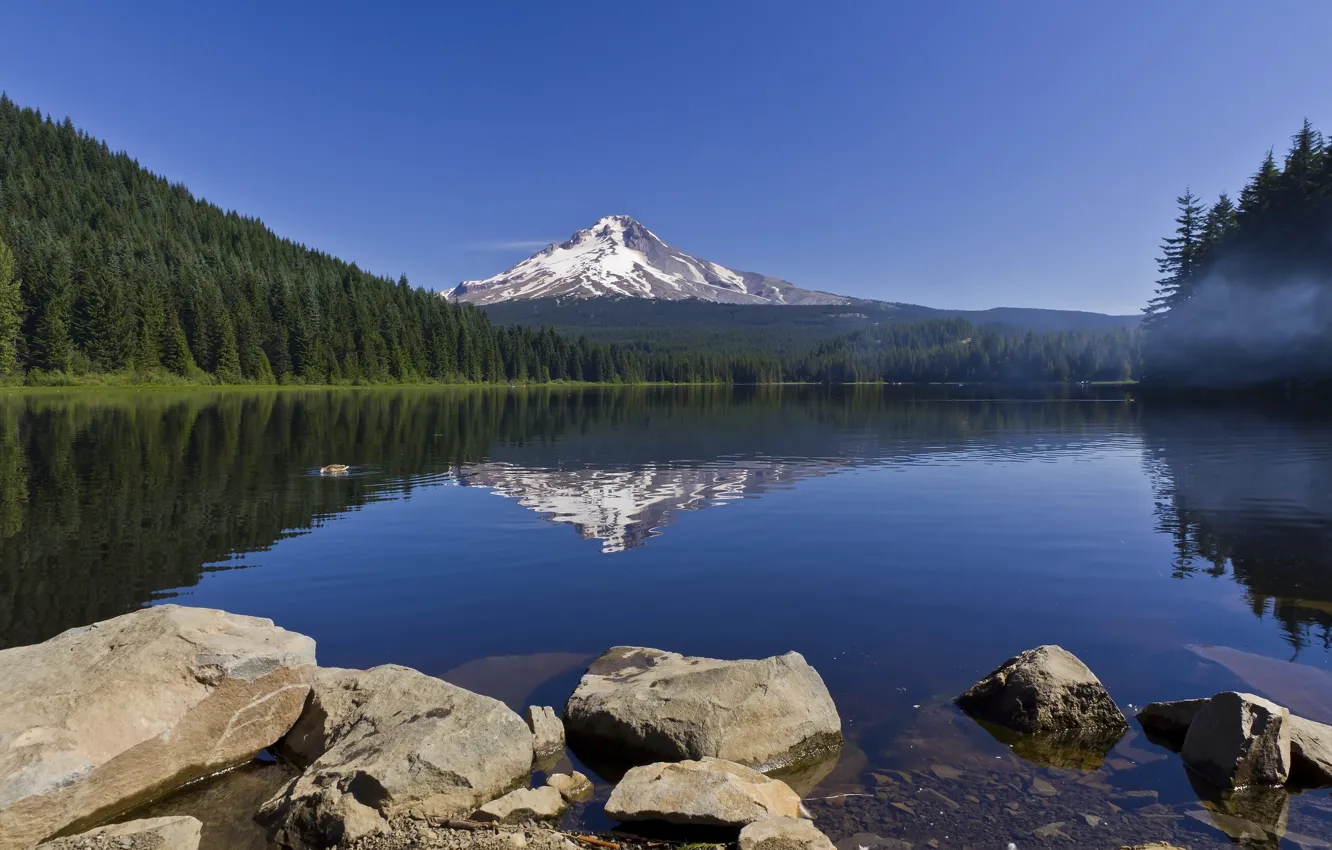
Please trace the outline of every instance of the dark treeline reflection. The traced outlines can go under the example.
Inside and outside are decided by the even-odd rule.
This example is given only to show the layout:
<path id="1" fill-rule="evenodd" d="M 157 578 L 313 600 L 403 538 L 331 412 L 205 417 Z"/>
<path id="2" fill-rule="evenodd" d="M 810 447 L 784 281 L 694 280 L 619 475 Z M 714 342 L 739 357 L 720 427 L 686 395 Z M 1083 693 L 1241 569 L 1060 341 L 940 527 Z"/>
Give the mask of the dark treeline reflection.
<path id="1" fill-rule="evenodd" d="M 414 390 L 13 394 L 0 397 L 0 646 L 21 645 L 141 606 L 173 588 L 196 585 L 205 570 L 246 565 L 232 555 L 262 551 L 284 536 L 317 527 L 325 517 L 377 500 L 398 497 L 501 454 L 505 462 L 544 467 L 554 464 L 639 468 L 651 465 L 705 463 L 746 453 L 820 457 L 824 465 L 856 463 L 890 454 L 934 451 L 988 434 L 1016 438 L 1027 432 L 1082 434 L 1103 431 L 1109 420 L 1130 418 L 1134 409 L 1126 404 L 1034 404 L 1024 400 L 974 401 L 984 392 L 969 388 L 922 390 L 698 387 L 565 390 Z M 334 479 L 313 474 L 329 462 L 354 463 L 362 473 Z M 1031 390 L 1031 399 L 1045 398 L 1046 390 Z"/>
<path id="2" fill-rule="evenodd" d="M 1332 483 L 1332 440 L 1328 427 L 1328 412 L 1225 406 L 1187 407 L 1153 404 L 1141 416 L 1147 462 L 1157 494 L 1158 530 L 1174 537 L 1174 575 L 1179 578 L 1228 576 L 1245 588 L 1246 600 L 1256 616 L 1276 620 L 1296 654 L 1311 643 L 1332 648 Z"/>

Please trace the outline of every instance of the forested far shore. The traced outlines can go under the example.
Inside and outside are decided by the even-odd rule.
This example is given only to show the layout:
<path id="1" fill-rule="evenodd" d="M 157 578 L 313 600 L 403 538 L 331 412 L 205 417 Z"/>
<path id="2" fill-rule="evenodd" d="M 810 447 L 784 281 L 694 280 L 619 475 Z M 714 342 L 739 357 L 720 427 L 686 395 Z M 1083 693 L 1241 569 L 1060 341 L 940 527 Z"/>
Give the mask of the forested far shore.
<path id="1" fill-rule="evenodd" d="M 909 323 L 887 322 L 786 351 L 726 340 L 680 348 L 647 337 L 641 343 L 599 342 L 543 329 L 495 326 L 479 309 L 452 303 L 407 281 L 373 274 L 332 256 L 279 237 L 257 219 L 222 210 L 77 129 L 68 118 L 59 122 L 0 95 L 0 383 L 36 385 L 103 384 L 250 384 L 683 383 L 1042 381 L 1121 380 L 1135 375 L 1138 344 L 1135 332 L 1028 333 L 953 319 Z"/>

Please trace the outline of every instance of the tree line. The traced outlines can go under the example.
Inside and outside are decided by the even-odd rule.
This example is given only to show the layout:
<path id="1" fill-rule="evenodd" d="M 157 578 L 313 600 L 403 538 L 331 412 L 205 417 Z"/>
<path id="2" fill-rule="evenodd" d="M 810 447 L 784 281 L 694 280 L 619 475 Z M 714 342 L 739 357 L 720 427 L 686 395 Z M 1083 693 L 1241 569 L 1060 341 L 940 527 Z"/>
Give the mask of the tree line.
<path id="1" fill-rule="evenodd" d="M 141 167 L 136 161 L 75 128 L 69 118 L 60 123 L 0 96 L 0 319 L 0 376 L 52 377 L 120 373 L 145 378 L 164 376 L 223 383 L 496 382 L 519 377 L 599 381 L 632 379 L 628 360 L 615 346 L 597 345 L 547 332 L 503 332 L 476 309 L 452 304 L 402 278 L 395 281 L 277 236 L 260 221 L 220 209 Z"/>
<path id="2" fill-rule="evenodd" d="M 1234 200 L 1224 192 L 1210 206 L 1188 189 L 1178 198 L 1174 232 L 1163 241 L 1156 293 L 1145 309 L 1144 373 L 1149 383 L 1244 387 L 1259 384 L 1324 381 L 1332 377 L 1332 219 L 1332 149 L 1307 119 L 1280 163 L 1271 149 Z"/>
<path id="3" fill-rule="evenodd" d="M 795 347 L 768 345 L 754 339 L 719 339 L 683 347 L 651 333 L 638 342 L 594 341 L 542 328 L 496 326 L 477 308 L 450 303 L 433 292 L 362 270 L 355 265 L 277 236 L 260 221 L 198 199 L 88 134 L 0 95 L 0 381 L 11 383 L 146 382 L 289 384 L 572 382 L 756 383 L 794 381 L 1089 380 L 1126 377 L 1134 370 L 1136 343 L 1131 334 L 1016 334 L 954 320 L 883 324 Z"/>

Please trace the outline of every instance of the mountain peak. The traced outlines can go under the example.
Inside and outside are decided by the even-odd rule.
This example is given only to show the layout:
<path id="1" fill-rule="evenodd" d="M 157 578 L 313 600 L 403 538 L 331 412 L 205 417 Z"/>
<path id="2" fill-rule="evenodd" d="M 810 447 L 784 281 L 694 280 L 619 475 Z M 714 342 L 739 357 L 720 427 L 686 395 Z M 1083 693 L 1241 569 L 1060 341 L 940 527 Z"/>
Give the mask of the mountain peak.
<path id="1" fill-rule="evenodd" d="M 755 273 L 738 271 L 688 255 L 672 247 L 629 215 L 607 215 L 585 229 L 576 232 L 565 242 L 551 245 L 499 275 L 482 280 L 464 281 L 445 295 L 451 300 L 482 305 L 506 301 L 558 297 L 626 297 L 669 300 L 694 299 L 728 303 L 777 304 L 826 304 L 849 303 L 852 299 L 827 293 L 802 289 L 782 280 Z"/>

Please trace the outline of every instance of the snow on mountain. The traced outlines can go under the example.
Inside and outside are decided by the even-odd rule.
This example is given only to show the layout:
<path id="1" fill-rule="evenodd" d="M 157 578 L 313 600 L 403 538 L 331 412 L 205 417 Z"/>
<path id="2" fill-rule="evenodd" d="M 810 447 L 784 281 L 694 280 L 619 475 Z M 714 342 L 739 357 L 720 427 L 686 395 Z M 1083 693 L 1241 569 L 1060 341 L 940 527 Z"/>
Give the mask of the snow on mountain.
<path id="1" fill-rule="evenodd" d="M 605 296 L 671 300 L 692 299 L 738 304 L 851 304 L 856 299 L 797 287 L 789 282 L 757 273 L 738 271 L 692 256 L 670 246 L 630 216 L 607 216 L 563 243 L 551 245 L 501 274 L 483 280 L 465 281 L 444 295 L 450 300 L 481 305 L 507 301 L 559 297 L 588 298 Z"/>

